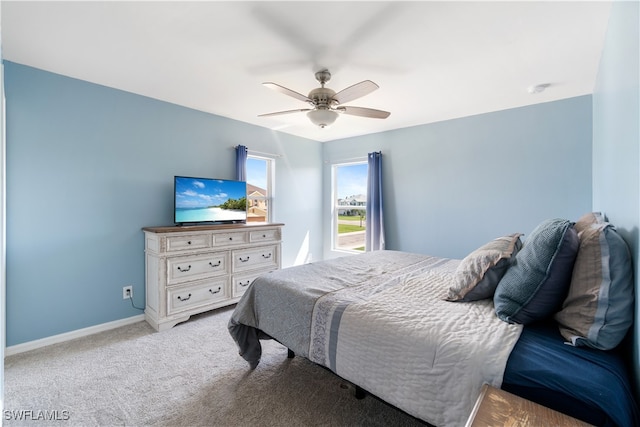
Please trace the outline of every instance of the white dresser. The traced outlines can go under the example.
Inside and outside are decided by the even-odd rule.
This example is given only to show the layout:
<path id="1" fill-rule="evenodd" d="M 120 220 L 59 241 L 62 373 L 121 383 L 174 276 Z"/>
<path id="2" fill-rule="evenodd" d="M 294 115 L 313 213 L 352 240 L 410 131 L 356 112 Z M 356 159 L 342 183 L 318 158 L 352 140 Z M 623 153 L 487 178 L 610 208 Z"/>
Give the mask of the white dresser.
<path id="1" fill-rule="evenodd" d="M 281 268 L 281 231 L 283 224 L 242 224 L 159 227 L 143 227 L 145 238 L 146 297 L 145 320 L 158 331 L 169 329 L 178 323 L 188 320 L 191 315 L 236 303 L 254 278 L 263 273 Z"/>

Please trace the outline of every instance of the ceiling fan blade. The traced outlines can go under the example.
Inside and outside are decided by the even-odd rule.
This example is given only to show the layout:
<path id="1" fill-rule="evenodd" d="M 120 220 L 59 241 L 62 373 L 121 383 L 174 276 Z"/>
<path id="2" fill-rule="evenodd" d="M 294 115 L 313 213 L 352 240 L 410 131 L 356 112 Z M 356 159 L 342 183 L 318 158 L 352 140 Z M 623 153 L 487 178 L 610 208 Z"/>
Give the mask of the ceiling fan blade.
<path id="1" fill-rule="evenodd" d="M 277 91 L 284 94 L 305 102 L 312 102 L 312 100 L 305 95 L 301 94 L 297 92 L 275 83 L 270 82 L 266 82 L 262 84 L 269 88 Z"/>
<path id="2" fill-rule="evenodd" d="M 262 114 L 258 115 L 258 117 L 265 117 L 281 115 L 293 113 L 311 111 L 311 109 L 296 109 L 294 110 L 289 110 L 277 112 Z"/>
<path id="3" fill-rule="evenodd" d="M 366 95 L 370 93 L 379 88 L 377 84 L 369 80 L 366 80 L 359 83 L 355 84 L 340 91 L 333 96 L 333 99 L 337 101 L 340 104 L 351 101 Z"/>
<path id="4" fill-rule="evenodd" d="M 342 106 L 335 109 L 345 114 L 371 118 L 386 119 L 390 114 L 390 112 L 375 109 L 359 107 Z"/>

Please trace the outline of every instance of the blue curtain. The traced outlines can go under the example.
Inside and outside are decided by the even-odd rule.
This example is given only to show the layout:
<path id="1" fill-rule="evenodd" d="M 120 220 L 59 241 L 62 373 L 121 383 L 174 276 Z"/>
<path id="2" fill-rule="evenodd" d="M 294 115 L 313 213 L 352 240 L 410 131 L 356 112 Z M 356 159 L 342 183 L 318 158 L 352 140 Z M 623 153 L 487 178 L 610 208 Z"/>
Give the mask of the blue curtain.
<path id="1" fill-rule="evenodd" d="M 368 154 L 368 177 L 367 181 L 368 189 L 367 193 L 366 224 L 366 234 L 365 251 L 381 250 L 385 249 L 385 238 L 383 218 L 382 178 L 382 152 L 374 152 Z"/>
<path id="2" fill-rule="evenodd" d="M 247 151 L 247 147 L 243 145 L 237 145 L 236 148 L 236 180 L 241 181 L 246 181 L 246 171 Z"/>

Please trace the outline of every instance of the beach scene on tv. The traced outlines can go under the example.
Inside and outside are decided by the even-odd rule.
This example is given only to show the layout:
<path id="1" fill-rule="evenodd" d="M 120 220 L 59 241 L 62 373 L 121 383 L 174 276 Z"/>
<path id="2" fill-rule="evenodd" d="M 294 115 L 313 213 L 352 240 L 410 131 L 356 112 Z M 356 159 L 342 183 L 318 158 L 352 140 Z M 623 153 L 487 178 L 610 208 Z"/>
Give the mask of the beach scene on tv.
<path id="1" fill-rule="evenodd" d="M 217 222 L 246 221 L 246 183 L 238 181 L 193 178 L 185 177 L 175 177 L 175 223 Z"/>

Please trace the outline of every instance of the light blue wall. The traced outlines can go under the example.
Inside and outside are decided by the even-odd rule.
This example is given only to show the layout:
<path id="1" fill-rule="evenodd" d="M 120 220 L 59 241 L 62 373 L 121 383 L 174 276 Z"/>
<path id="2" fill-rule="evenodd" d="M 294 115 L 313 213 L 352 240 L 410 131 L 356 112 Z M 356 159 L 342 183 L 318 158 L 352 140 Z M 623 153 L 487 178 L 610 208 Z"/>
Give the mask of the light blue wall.
<path id="1" fill-rule="evenodd" d="M 616 1 L 612 7 L 606 38 L 593 97 L 593 142 L 594 146 L 593 165 L 593 209 L 603 211 L 625 239 L 630 246 L 635 265 L 636 295 L 640 295 L 640 252 L 639 238 L 640 218 L 640 22 L 639 3 Z M 636 390 L 640 390 L 640 329 L 636 321 L 634 332 L 633 363 L 635 370 Z M 636 319 L 640 318 L 639 298 L 636 298 Z"/>
<path id="2" fill-rule="evenodd" d="M 461 258 L 479 246 L 496 237 L 513 232 L 529 233 L 538 223 L 547 218 L 561 217 L 575 220 L 591 209 L 592 201 L 592 105 L 590 95 L 565 100 L 469 117 L 349 139 L 332 141 L 324 144 L 325 173 L 324 177 L 325 223 L 330 221 L 331 162 L 365 156 L 368 152 L 381 150 L 383 154 L 383 191 L 387 248 L 455 258 Z M 325 228 L 325 257 L 340 255 L 330 251 L 330 230 Z"/>
<path id="3" fill-rule="evenodd" d="M 276 162 L 276 195 L 273 208 L 275 222 L 284 222 L 282 266 L 289 266 L 301 260 L 321 257 L 321 200 L 308 195 L 321 194 L 321 144 L 228 119 L 5 61 L 5 83 L 7 104 L 7 346 L 13 345 L 140 314 L 122 299 L 121 286 L 132 284 L 137 305 L 144 306 L 144 263 L 142 226 L 172 225 L 173 175 L 230 178 L 234 176 L 235 144 L 246 144 L 250 150 L 283 155 Z"/>
<path id="4" fill-rule="evenodd" d="M 587 96 L 322 144 L 8 62 L 6 66 L 8 163 L 7 345 L 12 345 L 139 314 L 121 299 L 121 286 L 133 282 L 138 304 L 142 305 L 144 285 L 142 226 L 171 224 L 171 179 L 174 174 L 228 177 L 233 176 L 233 146 L 242 142 L 257 151 L 284 154 L 277 161 L 275 220 L 284 222 L 283 266 L 287 266 L 331 256 L 327 223 L 330 215 L 330 162 L 366 156 L 368 151 L 383 150 L 388 248 L 458 258 L 498 235 L 519 231 L 528 234 L 539 221 L 553 216 L 575 218 L 592 208 L 591 170 L 591 96 Z"/>

